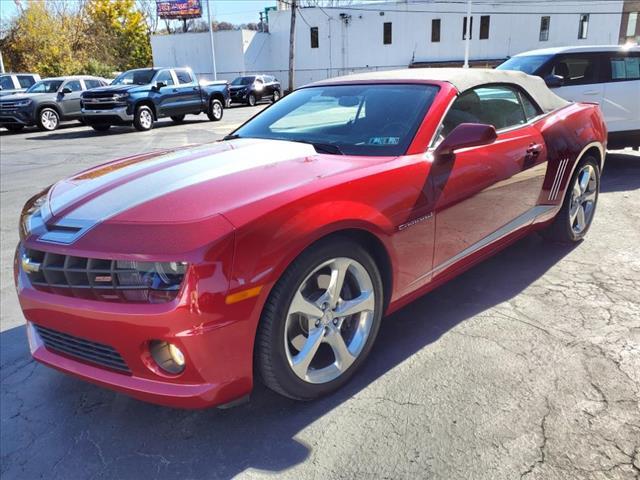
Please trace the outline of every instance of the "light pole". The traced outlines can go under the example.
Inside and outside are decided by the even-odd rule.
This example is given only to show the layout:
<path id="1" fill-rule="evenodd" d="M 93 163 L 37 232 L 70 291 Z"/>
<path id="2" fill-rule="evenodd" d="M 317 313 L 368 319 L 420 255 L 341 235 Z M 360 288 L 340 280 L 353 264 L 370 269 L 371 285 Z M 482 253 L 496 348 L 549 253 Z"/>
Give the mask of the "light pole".
<path id="1" fill-rule="evenodd" d="M 211 49 L 212 61 L 212 67 L 214 80 L 217 80 L 217 75 L 215 55 L 214 44 L 214 40 L 212 27 L 211 12 L 211 0 L 207 0 L 207 9 L 209 29 L 210 45 Z"/>
<path id="2" fill-rule="evenodd" d="M 470 48 L 471 28 L 472 28 L 471 21 L 471 6 L 472 0 L 468 0 L 467 5 L 466 25 L 465 34 L 465 46 L 464 63 L 463 68 L 469 68 L 469 52 Z"/>

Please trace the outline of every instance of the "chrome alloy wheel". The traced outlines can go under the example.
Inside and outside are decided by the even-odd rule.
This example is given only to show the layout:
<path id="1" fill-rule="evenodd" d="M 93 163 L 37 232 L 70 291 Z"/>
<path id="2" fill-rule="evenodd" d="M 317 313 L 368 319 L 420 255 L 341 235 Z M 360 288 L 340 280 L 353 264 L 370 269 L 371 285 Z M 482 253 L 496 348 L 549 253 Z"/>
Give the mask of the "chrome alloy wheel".
<path id="1" fill-rule="evenodd" d="M 214 118 L 219 119 L 222 117 L 222 106 L 220 103 L 216 102 L 214 102 L 212 106 L 212 110 Z"/>
<path id="2" fill-rule="evenodd" d="M 372 328 L 376 302 L 372 279 L 362 264 L 350 258 L 340 257 L 326 261 L 319 265 L 302 281 L 291 302 L 286 319 L 284 339 L 286 356 L 292 371 L 301 379 L 309 383 L 320 384 L 329 382 L 339 377 L 353 364 L 363 350 Z"/>
<path id="3" fill-rule="evenodd" d="M 143 109 L 140 113 L 139 124 L 146 130 L 150 129 L 152 125 L 153 121 L 153 117 L 151 112 L 147 109 Z"/>
<path id="4" fill-rule="evenodd" d="M 52 131 L 56 129 L 59 121 L 58 116 L 53 110 L 49 109 L 44 109 L 41 114 L 41 123 L 44 128 L 49 131 Z"/>
<path id="5" fill-rule="evenodd" d="M 592 219 L 595 209 L 597 197 L 598 184 L 595 170 L 592 165 L 586 164 L 581 169 L 576 177 L 572 190 L 569 211 L 569 216 L 570 226 L 575 235 L 579 235 L 587 229 Z"/>

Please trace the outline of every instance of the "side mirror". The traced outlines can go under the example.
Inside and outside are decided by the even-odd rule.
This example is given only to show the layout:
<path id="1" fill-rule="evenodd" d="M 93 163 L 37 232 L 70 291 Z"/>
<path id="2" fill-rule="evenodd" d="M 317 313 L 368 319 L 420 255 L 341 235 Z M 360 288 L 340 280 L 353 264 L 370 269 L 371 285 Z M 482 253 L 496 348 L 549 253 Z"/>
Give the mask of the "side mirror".
<path id="1" fill-rule="evenodd" d="M 545 77 L 544 80 L 547 86 L 551 88 L 555 88 L 563 86 L 565 81 L 564 77 L 559 75 L 550 74 Z"/>
<path id="2" fill-rule="evenodd" d="M 72 93 L 72 90 L 68 87 L 64 87 L 61 92 L 63 94 L 68 94 Z"/>
<path id="3" fill-rule="evenodd" d="M 160 89 L 167 86 L 167 84 L 166 83 L 161 81 L 157 81 L 155 85 L 155 89 L 157 90 L 161 90 Z"/>
<path id="4" fill-rule="evenodd" d="M 455 150 L 465 148 L 493 143 L 497 139 L 497 134 L 494 126 L 486 124 L 482 124 L 462 123 L 453 129 L 444 139 L 435 150 L 434 154 L 434 158 L 439 161 L 452 161 L 455 157 Z"/>

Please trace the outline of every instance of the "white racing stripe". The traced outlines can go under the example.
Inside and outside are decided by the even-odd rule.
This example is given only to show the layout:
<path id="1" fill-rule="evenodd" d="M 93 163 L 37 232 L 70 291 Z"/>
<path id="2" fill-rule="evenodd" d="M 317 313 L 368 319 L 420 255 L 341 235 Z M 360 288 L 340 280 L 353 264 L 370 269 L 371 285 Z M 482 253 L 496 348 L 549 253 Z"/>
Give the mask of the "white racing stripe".
<path id="1" fill-rule="evenodd" d="M 234 149 L 180 163 L 132 180 L 116 187 L 86 202 L 65 216 L 65 220 L 84 223 L 92 226 L 127 210 L 154 199 L 181 189 L 218 178 L 269 165 L 315 155 L 316 152 L 312 145 L 269 140 L 234 144 Z"/>

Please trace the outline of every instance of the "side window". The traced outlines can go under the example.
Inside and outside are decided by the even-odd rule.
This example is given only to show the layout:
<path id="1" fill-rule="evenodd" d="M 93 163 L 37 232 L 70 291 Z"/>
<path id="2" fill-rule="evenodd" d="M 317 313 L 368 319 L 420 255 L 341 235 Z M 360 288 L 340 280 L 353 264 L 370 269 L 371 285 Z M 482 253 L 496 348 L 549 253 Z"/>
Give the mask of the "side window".
<path id="1" fill-rule="evenodd" d="M 543 113 L 542 112 L 541 109 L 533 103 L 533 102 L 527 95 L 522 92 L 519 92 L 519 96 L 522 103 L 525 114 L 527 121 L 528 121 Z"/>
<path id="2" fill-rule="evenodd" d="M 519 92 L 514 88 L 502 85 L 478 87 L 463 93 L 453 103 L 443 122 L 441 135 L 445 136 L 461 123 L 476 123 L 493 125 L 498 130 L 524 124 L 527 120 Z M 536 111 L 535 104 L 530 106 Z"/>
<path id="3" fill-rule="evenodd" d="M 319 31 L 318 27 L 311 27 L 310 30 L 310 44 L 311 48 L 319 48 Z"/>
<path id="4" fill-rule="evenodd" d="M 615 55 L 608 58 L 610 66 L 610 77 L 606 80 L 615 82 L 617 81 L 640 80 L 640 54 L 626 56 L 620 55 Z"/>
<path id="5" fill-rule="evenodd" d="M 172 76 L 170 71 L 168 70 L 162 70 L 157 76 L 155 81 L 158 82 L 162 82 L 166 84 L 168 86 L 173 86 L 174 84 L 173 76 Z"/>
<path id="6" fill-rule="evenodd" d="M 193 79 L 190 73 L 186 70 L 175 70 L 175 73 L 179 84 L 189 84 L 193 82 Z"/>
<path id="7" fill-rule="evenodd" d="M 35 83 L 35 79 L 31 76 L 27 75 L 18 75 L 17 78 L 21 88 L 28 88 L 34 84 Z"/>
<path id="8" fill-rule="evenodd" d="M 68 88 L 73 92 L 77 92 L 82 91 L 82 87 L 80 81 L 78 80 L 71 80 L 64 85 L 64 88 Z"/>
<path id="9" fill-rule="evenodd" d="M 384 22 L 383 25 L 383 44 L 386 45 L 392 44 L 392 23 L 390 22 Z"/>
<path id="10" fill-rule="evenodd" d="M 553 63 L 552 74 L 564 77 L 564 86 L 581 85 L 599 83 L 598 76 L 597 57 L 588 55 L 569 55 L 561 57 Z"/>
<path id="11" fill-rule="evenodd" d="M 12 80 L 10 75 L 0 76 L 0 87 L 4 90 L 9 90 L 14 89 L 13 81 Z"/>
<path id="12" fill-rule="evenodd" d="M 84 81 L 87 88 L 87 89 L 91 89 L 100 87 L 104 84 L 102 82 L 96 79 L 85 79 Z"/>

